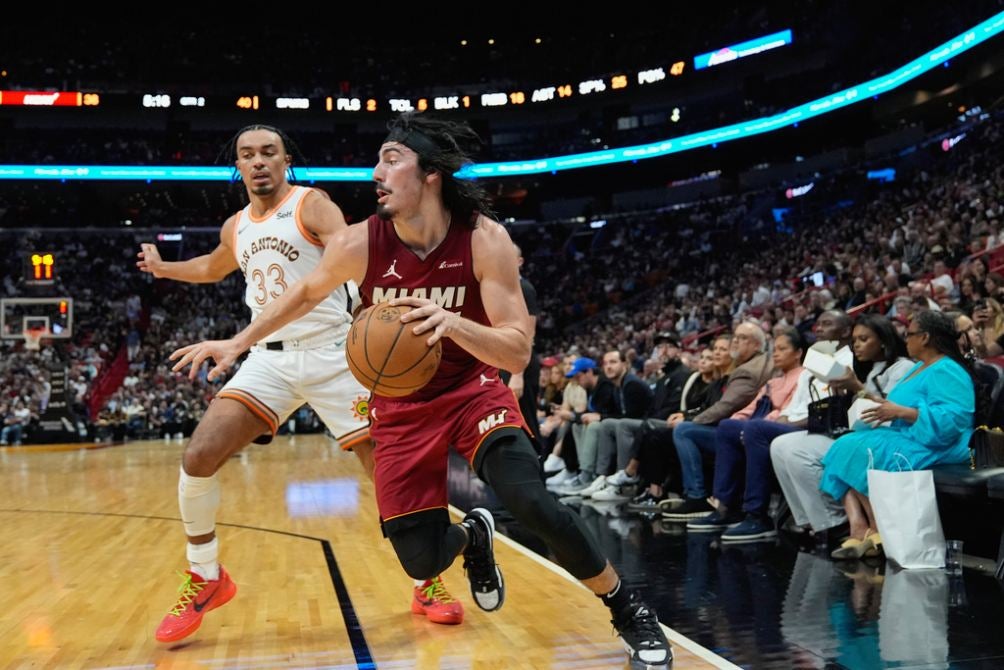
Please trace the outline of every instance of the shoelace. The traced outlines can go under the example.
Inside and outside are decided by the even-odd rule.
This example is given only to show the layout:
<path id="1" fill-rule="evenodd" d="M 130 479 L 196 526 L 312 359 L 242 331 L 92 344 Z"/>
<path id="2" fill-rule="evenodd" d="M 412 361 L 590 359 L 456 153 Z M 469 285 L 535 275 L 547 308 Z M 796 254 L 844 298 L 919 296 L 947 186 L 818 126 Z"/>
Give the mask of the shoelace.
<path id="1" fill-rule="evenodd" d="M 473 550 L 469 556 L 467 552 L 465 553 L 463 566 L 468 575 L 476 582 L 482 585 L 490 587 L 495 587 L 495 571 L 492 562 L 484 558 L 484 553 L 481 548 L 473 549 L 475 534 L 480 535 L 482 530 L 479 528 L 471 528 L 471 539 L 468 548 Z"/>
<path id="2" fill-rule="evenodd" d="M 204 589 L 204 584 L 198 584 L 193 581 L 191 574 L 182 575 L 177 573 L 185 579 L 178 589 L 179 594 L 179 599 L 175 606 L 169 610 L 169 614 L 176 616 L 180 616 L 182 612 L 186 609 L 187 605 L 192 602 L 197 594 Z"/>
<path id="3" fill-rule="evenodd" d="M 615 632 L 630 632 L 638 637 L 637 644 L 653 647 L 661 646 L 661 630 L 655 616 L 645 607 L 636 607 L 632 613 L 619 622 L 613 621 Z M 622 623 L 622 628 L 618 628 L 618 623 Z"/>
<path id="4" fill-rule="evenodd" d="M 465 558 L 463 566 L 468 575 L 472 577 L 474 581 L 480 584 L 490 586 L 494 586 L 495 575 L 490 562 L 479 558 Z"/>
<path id="5" fill-rule="evenodd" d="M 435 600 L 445 604 L 449 604 L 456 601 L 447 590 L 441 578 L 442 577 L 438 577 L 422 590 L 424 596 L 430 600 Z"/>

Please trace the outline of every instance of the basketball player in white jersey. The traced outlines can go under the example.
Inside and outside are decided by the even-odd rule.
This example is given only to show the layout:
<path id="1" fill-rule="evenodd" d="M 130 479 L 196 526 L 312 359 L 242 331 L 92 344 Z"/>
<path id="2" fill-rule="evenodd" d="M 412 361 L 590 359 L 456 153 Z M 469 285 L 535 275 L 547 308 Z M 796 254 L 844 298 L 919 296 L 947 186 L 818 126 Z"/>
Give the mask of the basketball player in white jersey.
<path id="1" fill-rule="evenodd" d="M 219 547 L 215 534 L 215 518 L 220 498 L 217 472 L 230 456 L 261 435 L 270 439 L 290 414 L 308 402 L 343 447 L 356 453 L 371 478 L 373 467 L 367 411 L 369 393 L 349 374 L 343 346 L 358 297 L 356 285 L 346 282 L 311 311 L 258 343 L 240 368 L 211 403 L 185 449 L 179 481 L 179 504 L 188 539 L 187 556 L 190 563 L 177 604 L 167 613 L 156 632 L 157 641 L 173 643 L 197 631 L 205 613 L 226 603 L 236 594 L 236 585 L 218 562 Z M 164 262 L 154 244 L 142 244 L 137 267 L 157 277 L 196 283 L 217 283 L 238 268 L 246 278 L 245 301 L 255 318 L 273 300 L 315 268 L 330 237 L 347 226 L 341 210 L 322 191 L 291 185 L 287 178 L 293 145 L 281 130 L 257 124 L 240 130 L 233 141 L 237 169 L 246 187 L 250 204 L 226 220 L 221 230 L 220 243 L 211 253 L 181 262 Z M 416 585 L 411 609 L 438 623 L 461 623 L 463 611 L 438 578 Z"/>

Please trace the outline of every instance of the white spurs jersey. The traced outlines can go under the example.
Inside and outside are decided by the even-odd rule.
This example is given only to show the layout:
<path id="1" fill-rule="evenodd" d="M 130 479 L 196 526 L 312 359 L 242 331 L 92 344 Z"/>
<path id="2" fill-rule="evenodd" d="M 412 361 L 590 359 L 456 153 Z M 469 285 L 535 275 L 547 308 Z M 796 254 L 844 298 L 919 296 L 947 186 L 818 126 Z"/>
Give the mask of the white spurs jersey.
<path id="1" fill-rule="evenodd" d="M 265 307 L 313 270 L 321 259 L 324 249 L 320 240 L 304 227 L 300 219 L 301 205 L 311 189 L 293 185 L 289 193 L 270 214 L 260 219 L 253 216 L 250 205 L 236 214 L 233 246 L 238 264 L 246 279 L 245 301 L 252 313 L 252 321 L 257 318 Z M 351 311 L 358 303 L 358 288 L 351 282 L 339 287 L 307 314 L 279 329 L 262 341 L 302 340 L 328 334 L 337 335 L 341 332 L 346 332 L 351 322 Z"/>

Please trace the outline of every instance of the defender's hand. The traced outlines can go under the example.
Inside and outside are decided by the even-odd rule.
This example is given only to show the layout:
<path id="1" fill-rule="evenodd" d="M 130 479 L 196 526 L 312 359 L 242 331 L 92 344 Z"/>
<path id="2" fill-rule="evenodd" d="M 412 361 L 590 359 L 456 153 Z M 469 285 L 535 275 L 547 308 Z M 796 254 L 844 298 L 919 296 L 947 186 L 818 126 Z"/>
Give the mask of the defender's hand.
<path id="1" fill-rule="evenodd" d="M 191 368 L 188 375 L 190 380 L 194 380 L 203 362 L 210 358 L 215 361 L 215 365 L 210 369 L 207 377 L 209 381 L 213 381 L 230 368 L 243 351 L 232 338 L 227 340 L 205 341 L 177 349 L 168 358 L 173 361 L 177 361 L 171 370 L 175 372 L 179 372 L 190 364 Z"/>
<path id="2" fill-rule="evenodd" d="M 162 260 L 156 245 L 147 243 L 141 244 L 141 251 L 136 255 L 140 259 L 136 264 L 141 271 L 152 274 L 158 278 L 162 277 L 161 270 Z"/>

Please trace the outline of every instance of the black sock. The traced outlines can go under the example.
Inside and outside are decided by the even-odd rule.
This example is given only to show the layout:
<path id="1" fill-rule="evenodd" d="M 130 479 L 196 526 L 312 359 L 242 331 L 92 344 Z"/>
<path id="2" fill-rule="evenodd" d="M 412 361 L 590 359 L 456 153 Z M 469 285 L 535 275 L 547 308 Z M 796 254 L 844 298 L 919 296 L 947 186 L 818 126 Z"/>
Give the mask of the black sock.
<path id="1" fill-rule="evenodd" d="M 622 581 L 618 579 L 618 582 L 614 589 L 605 595 L 599 596 L 604 603 L 614 614 L 618 614 L 626 608 L 631 603 L 630 591 L 624 586 Z"/>

